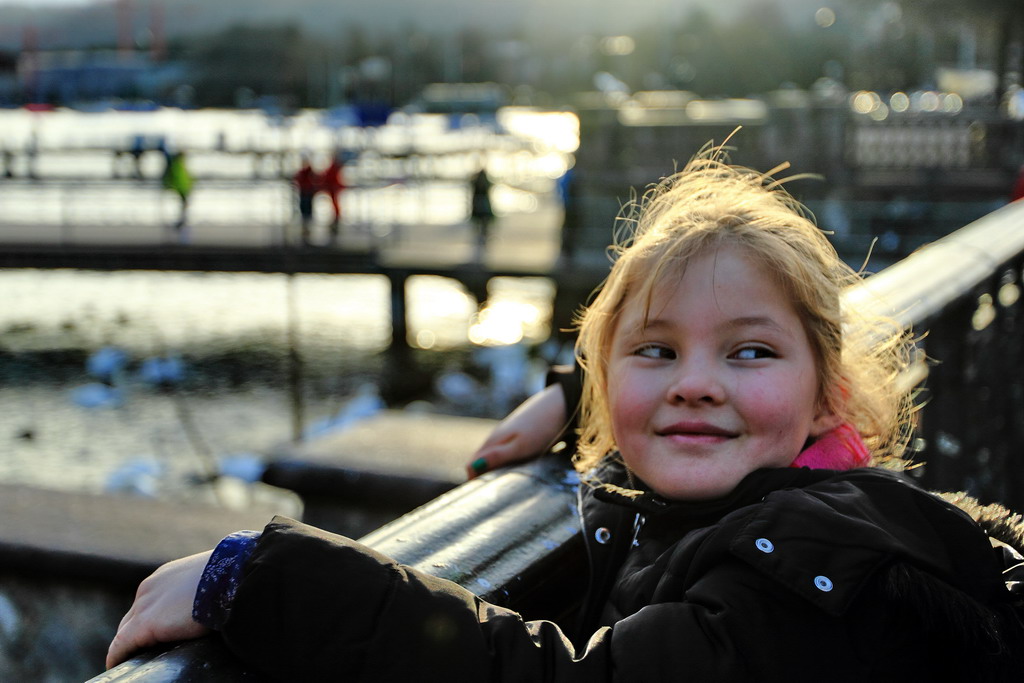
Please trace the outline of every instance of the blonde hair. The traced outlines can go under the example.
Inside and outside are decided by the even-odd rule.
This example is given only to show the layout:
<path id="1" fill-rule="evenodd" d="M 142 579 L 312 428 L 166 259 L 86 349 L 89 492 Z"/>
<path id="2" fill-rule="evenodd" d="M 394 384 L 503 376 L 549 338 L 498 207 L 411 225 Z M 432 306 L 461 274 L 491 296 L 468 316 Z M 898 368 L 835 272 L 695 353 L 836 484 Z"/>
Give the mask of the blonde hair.
<path id="1" fill-rule="evenodd" d="M 611 248 L 615 260 L 609 276 L 591 304 L 578 316 L 577 359 L 585 369 L 577 468 L 586 472 L 616 448 L 606 394 L 608 357 L 620 314 L 627 303 L 643 305 L 647 316 L 656 287 L 668 278 L 680 278 L 690 259 L 722 245 L 737 245 L 766 266 L 789 297 L 802 321 L 816 361 L 820 405 L 857 428 L 876 461 L 900 459 L 909 437 L 911 397 L 895 380 L 908 364 L 913 341 L 894 321 L 841 306 L 842 289 L 860 281 L 861 275 L 844 263 L 804 207 L 768 174 L 728 164 L 720 147 L 708 147 L 677 173 L 650 188 L 640 199 L 625 206 L 619 218 L 621 227 Z"/>

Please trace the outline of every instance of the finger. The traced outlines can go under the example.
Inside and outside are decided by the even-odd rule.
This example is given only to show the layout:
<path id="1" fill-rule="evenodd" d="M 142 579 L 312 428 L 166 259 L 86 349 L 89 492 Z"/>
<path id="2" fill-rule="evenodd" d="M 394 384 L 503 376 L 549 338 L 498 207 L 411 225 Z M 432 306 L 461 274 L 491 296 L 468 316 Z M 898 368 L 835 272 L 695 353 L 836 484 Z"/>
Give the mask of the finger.
<path id="1" fill-rule="evenodd" d="M 118 626 L 119 631 L 128 623 L 138 615 L 144 608 L 144 604 L 148 597 L 139 591 L 128 610 L 122 618 Z"/>
<path id="2" fill-rule="evenodd" d="M 127 660 L 132 653 L 142 648 L 154 645 L 159 642 L 151 628 L 140 627 L 138 620 L 133 620 L 126 623 L 115 635 L 109 647 L 106 661 L 107 669 Z"/>
<path id="3" fill-rule="evenodd" d="M 107 669 L 110 669 L 126 660 L 128 653 L 133 649 L 126 640 L 120 631 L 111 642 L 106 658 L 105 664 Z"/>
<path id="4" fill-rule="evenodd" d="M 466 465 L 467 478 L 472 479 L 500 466 L 509 460 L 508 453 L 510 449 L 510 445 L 507 439 L 503 442 L 483 447 L 476 452 L 473 460 Z"/>
<path id="5" fill-rule="evenodd" d="M 105 663 L 106 668 L 110 669 L 124 661 L 125 650 L 117 636 L 115 636 L 110 645 L 106 656 Z"/>
<path id="6" fill-rule="evenodd" d="M 508 435 L 498 439 L 493 439 L 493 434 L 474 454 L 473 459 L 464 467 L 468 479 L 473 479 L 492 469 L 503 460 L 499 453 L 506 448 L 515 435 Z"/>
<path id="7" fill-rule="evenodd" d="M 478 457 L 465 466 L 465 470 L 468 480 L 471 480 L 485 473 L 489 469 L 489 465 L 485 457 Z"/>
<path id="8" fill-rule="evenodd" d="M 481 446 L 476 451 L 476 455 L 483 455 L 489 450 L 503 446 L 508 444 L 517 438 L 518 434 L 515 430 L 506 433 L 499 429 L 497 429 L 491 433 Z"/>
<path id="9" fill-rule="evenodd" d="M 482 449 L 477 452 L 476 457 L 466 467 L 467 478 L 472 479 L 484 473 L 504 466 L 513 463 L 528 459 L 532 454 L 523 451 L 515 442 L 510 439 L 504 443 L 498 444 L 486 449 Z"/>
<path id="10" fill-rule="evenodd" d="M 507 462 L 510 459 L 502 452 L 509 450 L 506 448 L 492 448 L 485 451 L 478 451 L 476 458 L 466 465 L 466 471 L 468 479 L 473 479 L 487 472 L 498 468 Z"/>

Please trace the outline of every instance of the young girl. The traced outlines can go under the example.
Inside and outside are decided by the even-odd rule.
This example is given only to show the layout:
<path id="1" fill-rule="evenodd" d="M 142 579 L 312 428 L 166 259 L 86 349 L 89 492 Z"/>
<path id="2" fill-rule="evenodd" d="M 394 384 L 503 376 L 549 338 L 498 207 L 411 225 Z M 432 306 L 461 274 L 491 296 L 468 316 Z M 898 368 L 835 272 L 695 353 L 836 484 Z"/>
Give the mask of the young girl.
<path id="1" fill-rule="evenodd" d="M 644 198 L 633 230 L 600 293 L 581 317 L 578 356 L 585 372 L 577 468 L 584 474 L 580 510 L 591 571 L 576 632 L 485 603 L 456 585 L 402 566 L 354 541 L 277 517 L 263 532 L 229 536 L 215 551 L 168 563 L 143 583 L 110 648 L 108 665 L 115 665 L 139 646 L 202 635 L 213 627 L 241 660 L 267 674 L 287 680 L 590 681 L 814 681 L 1011 680 L 1021 669 L 1020 623 L 988 537 L 967 515 L 896 474 L 871 465 L 900 455 L 907 436 L 908 396 L 898 394 L 893 380 L 907 360 L 908 338 L 840 309 L 840 291 L 856 278 L 793 200 L 766 176 L 726 165 L 712 154 L 699 157 Z M 538 400 L 557 403 L 565 400 L 550 391 Z"/>

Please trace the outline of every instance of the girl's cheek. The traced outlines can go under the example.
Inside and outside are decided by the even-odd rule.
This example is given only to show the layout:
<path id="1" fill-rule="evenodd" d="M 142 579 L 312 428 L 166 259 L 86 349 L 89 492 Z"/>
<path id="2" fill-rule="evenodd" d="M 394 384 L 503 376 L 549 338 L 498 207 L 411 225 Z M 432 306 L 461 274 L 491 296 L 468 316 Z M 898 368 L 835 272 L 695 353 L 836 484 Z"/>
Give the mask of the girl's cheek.
<path id="1" fill-rule="evenodd" d="M 619 385 L 611 398 L 610 407 L 613 426 L 617 428 L 628 425 L 634 425 L 646 420 L 651 411 L 650 396 L 638 387 L 629 385 Z"/>

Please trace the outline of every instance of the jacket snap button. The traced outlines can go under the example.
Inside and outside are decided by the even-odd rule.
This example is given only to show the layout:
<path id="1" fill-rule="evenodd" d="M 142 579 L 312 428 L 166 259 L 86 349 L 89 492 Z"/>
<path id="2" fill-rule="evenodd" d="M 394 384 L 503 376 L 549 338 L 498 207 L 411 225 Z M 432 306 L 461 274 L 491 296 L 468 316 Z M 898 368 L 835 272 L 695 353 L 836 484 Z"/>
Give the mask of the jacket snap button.
<path id="1" fill-rule="evenodd" d="M 833 583 L 828 577 L 824 576 L 817 576 L 814 580 L 815 585 L 820 591 L 825 592 L 830 592 L 833 588 Z"/>
<path id="2" fill-rule="evenodd" d="M 595 538 L 598 543 L 603 544 L 607 544 L 611 538 L 611 534 L 608 528 L 602 527 L 596 530 L 595 534 Z"/>
<path id="3" fill-rule="evenodd" d="M 774 546 L 772 542 L 765 538 L 760 538 L 755 541 L 755 545 L 757 549 L 765 553 L 770 553 L 774 551 Z"/>

